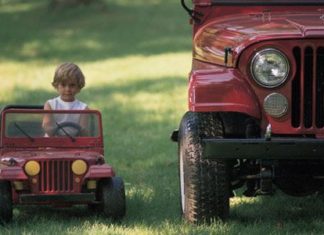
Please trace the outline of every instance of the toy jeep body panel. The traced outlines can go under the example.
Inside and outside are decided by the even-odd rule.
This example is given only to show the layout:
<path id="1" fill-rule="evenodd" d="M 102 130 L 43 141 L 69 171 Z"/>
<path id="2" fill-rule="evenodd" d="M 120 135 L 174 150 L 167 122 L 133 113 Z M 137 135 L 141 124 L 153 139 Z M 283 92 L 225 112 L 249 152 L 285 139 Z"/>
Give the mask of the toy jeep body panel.
<path id="1" fill-rule="evenodd" d="M 324 36 L 324 1 L 278 0 L 259 1 L 253 0 L 193 0 L 193 10 L 182 0 L 182 5 L 190 15 L 193 28 L 193 53 L 192 68 L 189 76 L 188 103 L 189 110 L 182 119 L 178 131 L 173 132 L 172 139 L 179 143 L 179 165 L 181 200 L 182 211 L 185 219 L 191 222 L 210 222 L 216 218 L 226 219 L 229 215 L 229 200 L 234 189 L 245 187 L 244 196 L 272 195 L 277 188 L 290 195 L 304 196 L 323 190 L 324 184 Z"/>
<path id="2" fill-rule="evenodd" d="M 105 162 L 101 118 L 100 112 L 94 110 L 56 111 L 47 111 L 35 108 L 14 106 L 5 108 L 1 113 L 0 184 L 0 216 L 2 221 L 10 221 L 12 216 L 12 205 L 25 204 L 44 204 L 64 206 L 76 204 L 87 204 L 92 207 L 102 208 L 105 214 L 114 218 L 122 217 L 125 213 L 125 194 L 122 179 L 115 176 L 114 168 Z M 45 126 L 44 119 L 52 120 Z"/>

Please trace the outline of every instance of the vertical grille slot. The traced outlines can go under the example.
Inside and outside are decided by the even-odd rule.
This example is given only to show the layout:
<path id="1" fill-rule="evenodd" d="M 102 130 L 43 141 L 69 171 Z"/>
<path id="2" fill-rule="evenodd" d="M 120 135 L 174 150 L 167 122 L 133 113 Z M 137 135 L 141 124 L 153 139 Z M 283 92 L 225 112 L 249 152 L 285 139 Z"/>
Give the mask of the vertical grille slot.
<path id="1" fill-rule="evenodd" d="M 308 46 L 306 47 L 293 47 L 293 53 L 296 64 L 296 74 L 292 81 L 291 112 L 291 121 L 292 127 L 297 128 L 299 127 L 304 128 L 324 128 L 324 47 L 312 47 Z"/>
<path id="2" fill-rule="evenodd" d="M 300 114 L 301 112 L 300 106 L 301 104 L 301 88 L 300 90 L 301 84 L 301 50 L 298 46 L 293 49 L 294 58 L 295 56 L 296 66 L 296 73 L 295 77 L 292 82 L 292 119 L 291 119 L 293 128 L 296 128 L 300 126 L 301 118 Z"/>
<path id="3" fill-rule="evenodd" d="M 305 49 L 304 70 L 304 124 L 305 128 L 309 128 L 312 126 L 312 122 L 313 116 L 312 118 L 313 104 L 313 75 L 313 50 L 310 46 Z"/>
<path id="4" fill-rule="evenodd" d="M 317 49 L 316 64 L 316 91 L 316 107 L 317 111 L 316 114 L 316 124 L 317 128 L 323 128 L 324 126 L 324 47 L 320 47 Z"/>
<path id="5" fill-rule="evenodd" d="M 39 183 L 39 191 L 42 192 L 73 192 L 73 174 L 71 169 L 71 165 L 72 161 L 68 160 L 47 160 L 49 161 L 44 161 L 40 162 L 41 166 L 40 176 Z"/>

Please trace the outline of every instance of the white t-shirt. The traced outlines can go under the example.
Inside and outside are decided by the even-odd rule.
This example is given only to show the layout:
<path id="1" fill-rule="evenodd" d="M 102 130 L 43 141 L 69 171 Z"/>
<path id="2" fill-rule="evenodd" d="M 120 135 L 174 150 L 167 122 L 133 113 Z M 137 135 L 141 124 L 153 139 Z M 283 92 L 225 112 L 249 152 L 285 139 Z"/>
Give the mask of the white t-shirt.
<path id="1" fill-rule="evenodd" d="M 86 109 L 87 105 L 84 103 L 76 99 L 74 101 L 70 102 L 66 102 L 62 100 L 60 96 L 57 97 L 52 99 L 51 99 L 47 101 L 50 106 L 52 110 L 82 110 Z"/>
<path id="2" fill-rule="evenodd" d="M 87 108 L 87 105 L 84 103 L 76 99 L 75 100 L 71 102 L 67 102 L 63 101 L 60 97 L 56 97 L 47 101 L 50 106 L 52 110 L 83 110 Z M 55 121 L 60 124 L 64 122 L 68 122 L 79 123 L 80 118 L 80 114 L 54 114 Z"/>

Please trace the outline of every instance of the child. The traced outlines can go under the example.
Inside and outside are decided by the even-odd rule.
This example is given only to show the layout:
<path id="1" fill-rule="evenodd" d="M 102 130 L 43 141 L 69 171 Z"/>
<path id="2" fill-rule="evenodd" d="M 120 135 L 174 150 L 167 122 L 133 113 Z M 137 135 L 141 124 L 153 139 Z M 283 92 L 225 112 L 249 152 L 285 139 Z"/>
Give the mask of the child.
<path id="1" fill-rule="evenodd" d="M 58 91 L 59 96 L 55 98 L 49 100 L 45 103 L 44 108 L 46 110 L 79 110 L 88 109 L 86 104 L 76 99 L 75 97 L 85 85 L 85 80 L 84 76 L 82 72 L 78 66 L 72 63 L 63 63 L 57 67 L 55 73 L 54 78 L 52 83 L 53 87 Z"/>
<path id="2" fill-rule="evenodd" d="M 89 109 L 86 104 L 76 99 L 75 97 L 85 85 L 85 78 L 82 72 L 79 67 L 75 64 L 71 63 L 63 63 L 57 67 L 55 73 L 54 78 L 52 84 L 57 91 L 59 95 L 58 97 L 48 100 L 44 105 L 44 110 L 82 110 Z M 62 123 L 76 123 L 82 126 L 82 123 L 85 123 L 85 120 L 80 119 L 80 114 L 62 114 L 60 115 L 55 115 L 55 119 L 54 121 L 52 115 L 45 115 L 43 121 L 43 127 L 46 133 L 50 136 L 54 134 L 53 130 L 57 129 L 57 125 L 59 125 Z"/>

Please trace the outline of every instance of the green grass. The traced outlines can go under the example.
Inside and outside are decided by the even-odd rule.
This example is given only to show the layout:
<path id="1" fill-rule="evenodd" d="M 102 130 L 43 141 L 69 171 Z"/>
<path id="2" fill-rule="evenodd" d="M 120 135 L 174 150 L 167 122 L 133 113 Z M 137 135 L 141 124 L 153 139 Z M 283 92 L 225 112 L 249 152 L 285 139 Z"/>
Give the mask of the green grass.
<path id="1" fill-rule="evenodd" d="M 91 213 L 84 207 L 63 208 L 41 207 L 19 207 L 14 209 L 14 221 L 10 224 L 0 228 L 0 234 L 263 234 L 324 234 L 324 204 L 320 197 L 294 198 L 282 195 L 252 199 L 237 197 L 231 201 L 231 218 L 227 223 L 216 222 L 209 226 L 205 225 L 196 226 L 185 223 L 179 216 L 179 200 L 177 166 L 177 146 L 169 140 L 169 134 L 176 128 L 187 107 L 187 76 L 191 63 L 191 31 L 186 14 L 181 8 L 179 2 L 174 0 L 106 0 L 106 9 L 99 4 L 88 7 L 66 8 L 59 8 L 53 11 L 48 10 L 46 1 L 16 1 L 0 1 L 0 79 L 1 83 L 0 106 L 8 104 L 42 104 L 48 99 L 56 95 L 50 84 L 56 65 L 64 61 L 73 61 L 79 64 L 86 76 L 86 86 L 79 96 L 80 100 L 87 102 L 91 108 L 102 110 L 104 125 L 106 160 L 116 168 L 118 175 L 122 176 L 126 184 L 127 204 L 127 215 L 121 223 L 116 223 Z"/>

